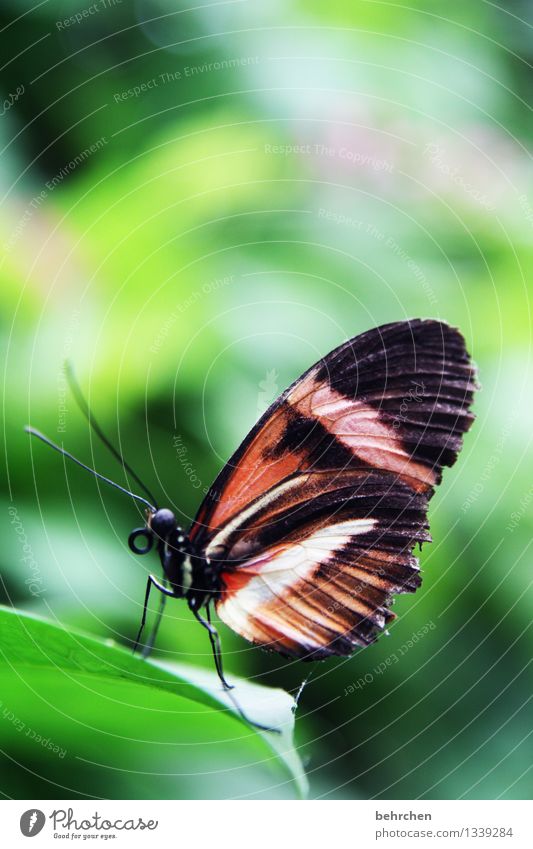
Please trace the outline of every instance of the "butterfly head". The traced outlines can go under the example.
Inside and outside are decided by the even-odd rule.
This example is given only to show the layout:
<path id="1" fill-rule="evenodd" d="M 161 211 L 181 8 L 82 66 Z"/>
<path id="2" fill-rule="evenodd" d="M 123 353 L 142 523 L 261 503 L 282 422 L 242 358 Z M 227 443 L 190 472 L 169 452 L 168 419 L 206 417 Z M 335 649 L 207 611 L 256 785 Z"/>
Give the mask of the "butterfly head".
<path id="1" fill-rule="evenodd" d="M 182 531 L 178 526 L 176 518 L 173 512 L 169 509 L 165 508 L 147 511 L 146 527 L 135 529 L 130 535 L 128 541 L 129 546 L 132 551 L 137 554 L 145 554 L 150 551 L 155 543 L 167 543 L 176 540 L 184 539 Z M 139 539 L 144 540 L 144 543 L 139 544 Z"/>
<path id="2" fill-rule="evenodd" d="M 162 508 L 148 515 L 147 525 L 154 535 L 165 542 L 178 528 L 176 517 L 170 509 Z"/>

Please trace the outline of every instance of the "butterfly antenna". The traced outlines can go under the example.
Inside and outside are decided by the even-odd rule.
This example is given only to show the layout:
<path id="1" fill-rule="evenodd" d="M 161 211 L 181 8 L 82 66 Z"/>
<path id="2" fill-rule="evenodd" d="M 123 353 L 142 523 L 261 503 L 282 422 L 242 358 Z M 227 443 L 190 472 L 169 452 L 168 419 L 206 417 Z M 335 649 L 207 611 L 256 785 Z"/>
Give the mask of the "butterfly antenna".
<path id="1" fill-rule="evenodd" d="M 156 507 L 141 496 L 137 495 L 106 477 L 96 471 L 79 460 L 67 451 L 52 441 L 39 431 L 30 426 L 26 426 L 25 431 L 31 435 L 39 439 L 65 457 L 66 457 L 102 481 L 128 495 L 134 499 L 142 503 L 149 508 L 151 512 L 155 512 Z"/>
<path id="2" fill-rule="evenodd" d="M 91 411 L 88 403 L 84 396 L 80 386 L 76 378 L 73 367 L 70 361 L 65 361 L 65 372 L 69 386 L 78 406 L 92 428 L 102 442 L 119 462 L 122 466 L 133 478 L 147 495 L 150 500 L 155 504 L 156 500 L 149 489 L 126 461 L 120 452 L 111 442 L 105 434 L 97 421 Z"/>

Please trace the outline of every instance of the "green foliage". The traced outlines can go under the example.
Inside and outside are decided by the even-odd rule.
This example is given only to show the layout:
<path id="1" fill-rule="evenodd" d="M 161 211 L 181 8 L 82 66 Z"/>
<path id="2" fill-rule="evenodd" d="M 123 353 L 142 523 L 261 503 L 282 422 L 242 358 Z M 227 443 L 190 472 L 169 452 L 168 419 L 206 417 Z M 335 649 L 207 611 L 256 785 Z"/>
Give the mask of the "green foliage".
<path id="1" fill-rule="evenodd" d="M 232 693 L 249 718 L 278 731 L 260 731 L 241 719 L 232 701 L 219 689 L 217 675 L 181 665 L 143 660 L 109 641 L 101 641 L 42 619 L 8 609 L 0 609 L 0 673 L 3 685 L 0 712 L 0 741 L 6 755 L 16 755 L 15 777 L 23 782 L 23 770 L 35 759 L 40 765 L 40 795 L 46 799 L 64 795 L 120 797 L 129 794 L 151 798 L 205 798 L 243 795 L 303 795 L 306 785 L 304 774 L 292 741 L 294 724 L 293 701 L 286 693 L 239 680 Z M 135 770 L 142 774 L 142 789 L 124 779 L 124 774 Z M 224 772 L 225 792 L 214 776 L 219 770 Z"/>

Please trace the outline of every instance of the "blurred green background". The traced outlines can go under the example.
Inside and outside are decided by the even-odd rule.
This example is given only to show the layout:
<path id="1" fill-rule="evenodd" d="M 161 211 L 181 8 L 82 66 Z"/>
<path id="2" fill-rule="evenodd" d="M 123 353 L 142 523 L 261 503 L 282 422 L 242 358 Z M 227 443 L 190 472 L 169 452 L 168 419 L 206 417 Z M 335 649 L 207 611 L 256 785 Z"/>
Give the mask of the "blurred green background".
<path id="1" fill-rule="evenodd" d="M 126 535 L 143 520 L 137 507 L 27 437 L 21 427 L 29 421 L 104 473 L 124 483 L 122 470 L 91 435 L 66 388 L 62 362 L 70 357 L 98 418 L 160 499 L 189 523 L 214 476 L 262 411 L 298 374 L 340 342 L 374 325 L 411 316 L 438 317 L 462 328 L 481 373 L 475 423 L 454 471 L 447 471 L 429 510 L 435 542 L 420 554 L 425 581 L 417 595 L 399 598 L 390 637 L 351 658 L 317 665 L 300 701 L 296 735 L 315 798 L 526 798 L 531 796 L 531 542 L 533 522 L 531 439 L 531 321 L 529 295 L 533 225 L 530 106 L 531 4 L 523 2 L 372 2 L 176 2 L 157 0 L 28 3 L 4 0 L 1 10 L 1 320 L 4 406 L 5 526 L 1 556 L 3 602 L 129 646 L 137 629 L 149 563 L 128 552 Z M 101 756 L 77 758 L 88 746 L 82 688 L 78 699 L 57 707 L 78 724 L 78 742 L 69 723 L 68 755 L 61 761 L 1 727 L 4 795 L 20 798 L 291 795 L 283 781 L 265 788 L 260 766 L 231 773 L 232 747 L 192 730 L 177 761 L 145 742 L 129 746 L 127 764 L 113 734 L 90 740 Z M 255 650 L 221 625 L 228 672 L 294 691 L 310 669 Z M 182 603 L 169 603 L 158 643 L 159 657 L 211 668 L 209 647 Z M 104 752 L 119 768 L 95 769 Z M 26 697 L 40 703 L 37 683 Z"/>

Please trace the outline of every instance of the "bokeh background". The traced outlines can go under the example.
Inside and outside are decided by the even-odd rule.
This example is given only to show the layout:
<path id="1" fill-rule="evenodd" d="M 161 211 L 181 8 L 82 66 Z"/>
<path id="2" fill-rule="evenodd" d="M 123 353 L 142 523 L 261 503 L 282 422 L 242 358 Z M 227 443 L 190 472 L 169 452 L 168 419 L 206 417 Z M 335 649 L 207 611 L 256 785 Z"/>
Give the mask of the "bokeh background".
<path id="1" fill-rule="evenodd" d="M 65 385 L 64 358 L 71 358 L 96 414 L 142 477 L 187 525 L 215 475 L 263 410 L 300 372 L 345 339 L 380 323 L 415 316 L 438 317 L 462 328 L 481 371 L 476 420 L 459 460 L 430 505 L 434 543 L 421 552 L 424 583 L 417 595 L 399 598 L 390 637 L 351 658 L 317 665 L 300 701 L 296 735 L 314 798 L 528 798 L 533 790 L 531 726 L 531 541 L 533 522 L 530 283 L 533 225 L 531 141 L 531 6 L 526 0 L 388 3 L 377 0 L 173 2 L 169 0 L 3 1 L 1 11 L 0 225 L 5 489 L 1 558 L 3 602 L 129 646 L 138 626 L 147 570 L 156 567 L 129 553 L 126 535 L 143 520 L 136 506 L 28 438 L 21 429 L 29 421 L 122 484 L 124 472 L 90 434 Z M 255 795 L 254 771 L 228 780 L 226 749 L 191 738 L 187 766 L 161 760 L 157 747 L 132 743 L 126 769 L 110 736 L 97 742 L 115 767 L 101 770 L 75 757 L 84 748 L 84 723 L 61 761 L 0 723 L 4 795 L 27 798 Z M 228 672 L 294 691 L 310 669 L 256 650 L 221 626 Z M 169 604 L 158 643 L 159 656 L 210 668 L 209 647 L 182 604 Z M 17 527 L 21 527 L 32 558 L 24 560 Z M 271 784 L 272 796 L 292 795 L 285 784 Z M 76 719 L 76 703 L 64 708 Z"/>

